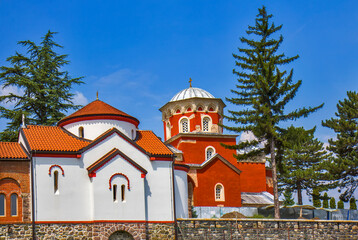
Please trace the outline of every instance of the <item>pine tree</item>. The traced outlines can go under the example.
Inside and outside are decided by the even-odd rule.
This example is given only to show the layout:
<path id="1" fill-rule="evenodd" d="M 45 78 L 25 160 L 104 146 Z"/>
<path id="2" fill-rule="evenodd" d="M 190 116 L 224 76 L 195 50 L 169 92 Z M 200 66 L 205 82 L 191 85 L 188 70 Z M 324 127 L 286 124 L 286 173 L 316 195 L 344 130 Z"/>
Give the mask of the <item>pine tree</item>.
<path id="1" fill-rule="evenodd" d="M 323 208 L 326 208 L 327 210 L 328 206 L 328 200 L 329 198 L 327 192 L 326 192 L 323 197 Z"/>
<path id="2" fill-rule="evenodd" d="M 283 194 L 284 198 L 283 205 L 286 206 L 291 206 L 295 204 L 292 194 L 292 191 L 289 189 L 285 189 L 284 193 Z"/>
<path id="3" fill-rule="evenodd" d="M 53 125 L 65 116 L 64 112 L 71 109 L 76 109 L 80 106 L 74 105 L 72 101 L 74 94 L 70 92 L 73 84 L 82 84 L 81 78 L 71 78 L 67 71 L 61 71 L 62 67 L 68 64 L 67 55 L 60 55 L 54 51 L 55 47 L 62 48 L 62 46 L 53 41 L 54 32 L 48 31 L 42 39 L 40 46 L 29 40 L 17 43 L 27 48 L 27 54 L 17 53 L 6 60 L 12 65 L 9 67 L 4 66 L 0 67 L 0 80 L 4 88 L 9 87 L 14 87 L 24 91 L 19 94 L 14 93 L 10 93 L 6 95 L 0 96 L 0 102 L 7 103 L 13 103 L 14 107 L 10 109 L 4 107 L 0 107 L 0 117 L 8 119 L 7 127 L 4 131 L 0 133 L 0 141 L 16 141 L 19 127 L 22 120 L 22 114 L 26 115 L 26 120 L 28 124 L 32 124 Z"/>
<path id="4" fill-rule="evenodd" d="M 339 200 L 338 203 L 338 209 L 344 209 L 344 202 L 341 200 Z"/>
<path id="5" fill-rule="evenodd" d="M 284 133 L 283 138 L 285 142 L 282 154 L 282 159 L 278 166 L 278 173 L 279 186 L 281 187 L 293 189 L 297 192 L 298 205 L 302 205 L 302 190 L 306 190 L 307 194 L 311 194 L 313 188 L 320 188 L 321 191 L 328 188 L 328 184 L 324 184 L 323 180 L 328 179 L 325 173 L 326 160 L 331 156 L 324 150 L 323 143 L 316 139 L 314 137 L 315 128 L 309 130 L 299 127 L 290 126 Z"/>
<path id="6" fill-rule="evenodd" d="M 248 48 L 239 48 L 240 55 L 233 54 L 238 69 L 233 71 L 237 78 L 236 90 L 230 91 L 237 96 L 225 99 L 231 103 L 240 107 L 238 111 L 229 110 L 229 115 L 224 116 L 228 121 L 237 124 L 234 126 L 222 126 L 225 128 L 235 132 L 252 131 L 257 139 L 252 141 L 247 141 L 241 142 L 237 145 L 222 145 L 230 149 L 241 150 L 235 157 L 239 160 L 252 159 L 256 156 L 269 153 L 271 162 L 274 194 L 275 218 L 279 218 L 279 205 L 277 181 L 276 166 L 276 149 L 281 144 L 280 135 L 281 130 L 280 123 L 290 120 L 294 120 L 302 116 L 306 117 L 311 113 L 323 106 L 323 105 L 313 108 L 301 108 L 289 113 L 284 112 L 285 107 L 289 101 L 293 99 L 301 85 L 301 81 L 293 82 L 293 69 L 288 74 L 285 70 L 281 71 L 279 67 L 289 63 L 298 58 L 298 55 L 293 57 L 287 57 L 282 53 L 277 52 L 283 40 L 282 34 L 278 39 L 273 38 L 273 34 L 277 33 L 282 27 L 282 25 L 276 27 L 270 20 L 273 16 L 266 12 L 265 7 L 261 7 L 255 21 L 255 26 L 249 26 L 246 32 L 248 35 L 253 36 L 253 40 L 243 37 L 239 38 L 242 43 L 248 45 Z M 262 149 L 261 145 L 266 145 Z"/>
<path id="7" fill-rule="evenodd" d="M 320 198 L 321 198 L 319 190 L 316 188 L 314 189 L 313 190 L 312 196 L 313 200 L 313 206 L 317 208 L 320 208 L 321 206 L 321 202 Z"/>
<path id="8" fill-rule="evenodd" d="M 353 210 L 357 210 L 356 200 L 353 196 L 350 200 L 350 209 Z"/>
<path id="9" fill-rule="evenodd" d="M 330 200 L 330 203 L 329 204 L 331 209 L 336 209 L 336 202 L 334 197 L 333 196 Z"/>
<path id="10" fill-rule="evenodd" d="M 321 123 L 324 126 L 333 129 L 337 135 L 337 140 L 329 139 L 329 143 L 328 150 L 332 151 L 336 156 L 333 160 L 333 162 L 330 168 L 330 173 L 334 178 L 339 179 L 339 185 L 341 189 L 345 189 L 345 191 L 340 197 L 344 202 L 349 200 L 358 186 L 358 93 L 349 91 L 347 93 L 348 98 L 345 99 L 337 104 L 337 111 L 335 114 L 337 118 L 332 118 Z"/>

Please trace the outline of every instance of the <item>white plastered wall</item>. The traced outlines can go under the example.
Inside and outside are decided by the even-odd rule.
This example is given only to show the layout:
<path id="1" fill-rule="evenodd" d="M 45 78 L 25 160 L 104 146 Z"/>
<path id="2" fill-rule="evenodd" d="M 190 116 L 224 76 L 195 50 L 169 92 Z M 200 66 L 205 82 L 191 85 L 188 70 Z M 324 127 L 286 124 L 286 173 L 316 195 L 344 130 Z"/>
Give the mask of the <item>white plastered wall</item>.
<path id="1" fill-rule="evenodd" d="M 188 193 L 187 172 L 185 171 L 179 170 L 175 170 L 174 172 L 175 180 L 174 184 L 175 188 L 175 197 L 176 213 L 176 217 L 179 218 L 188 218 Z"/>
<path id="2" fill-rule="evenodd" d="M 82 159 L 70 158 L 55 158 L 33 157 L 35 172 L 34 170 L 35 186 L 35 204 L 36 212 L 35 216 L 37 221 L 87 221 L 92 219 L 92 198 L 90 188 L 90 184 L 87 172 L 83 165 Z M 58 195 L 54 191 L 54 171 L 58 171 Z M 64 176 L 62 176 L 62 172 L 58 167 L 54 167 L 51 172 L 51 177 L 49 174 L 49 168 L 53 165 L 60 165 L 64 171 Z"/>
<path id="3" fill-rule="evenodd" d="M 115 120 L 85 120 L 87 121 L 82 121 L 71 123 L 67 125 L 63 126 L 64 128 L 73 134 L 79 137 L 79 128 L 83 126 L 84 138 L 86 139 L 93 140 L 99 136 L 106 131 L 112 128 L 116 128 L 121 132 L 131 139 L 135 139 L 136 135 L 136 127 L 135 125 L 128 122 Z M 134 136 L 131 136 L 133 132 Z"/>

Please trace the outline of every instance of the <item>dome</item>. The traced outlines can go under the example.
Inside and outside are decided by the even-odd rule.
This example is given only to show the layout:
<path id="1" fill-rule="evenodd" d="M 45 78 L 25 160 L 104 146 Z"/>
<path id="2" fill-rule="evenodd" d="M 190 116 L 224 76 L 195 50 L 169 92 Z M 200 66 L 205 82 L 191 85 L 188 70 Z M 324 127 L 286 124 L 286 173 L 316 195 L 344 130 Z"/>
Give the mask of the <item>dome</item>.
<path id="1" fill-rule="evenodd" d="M 193 87 L 189 87 L 189 88 L 183 90 L 176 94 L 170 101 L 171 102 L 187 99 L 194 98 L 215 98 L 213 95 L 206 91 L 202 89 Z"/>
<path id="2" fill-rule="evenodd" d="M 66 125 L 70 123 L 86 120 L 107 119 L 117 120 L 122 121 L 128 122 L 138 126 L 139 122 L 137 119 L 111 106 L 99 100 L 95 100 L 89 104 L 70 115 L 62 119 L 58 122 L 58 126 L 62 126 Z"/>

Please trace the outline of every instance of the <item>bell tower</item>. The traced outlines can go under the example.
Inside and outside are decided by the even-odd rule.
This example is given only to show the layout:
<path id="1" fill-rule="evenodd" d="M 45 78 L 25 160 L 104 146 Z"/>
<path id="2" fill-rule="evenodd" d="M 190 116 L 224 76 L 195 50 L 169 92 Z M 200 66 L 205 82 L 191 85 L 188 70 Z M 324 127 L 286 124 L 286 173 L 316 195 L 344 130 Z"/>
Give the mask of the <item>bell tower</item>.
<path id="1" fill-rule="evenodd" d="M 176 94 L 171 100 L 159 109 L 162 113 L 162 119 L 164 127 L 164 131 L 165 141 L 166 141 L 180 133 L 211 133 L 222 134 L 222 128 L 218 125 L 222 122 L 223 110 L 225 105 L 221 99 L 215 97 L 203 89 L 192 87 L 191 77 L 189 81 L 190 86 Z"/>

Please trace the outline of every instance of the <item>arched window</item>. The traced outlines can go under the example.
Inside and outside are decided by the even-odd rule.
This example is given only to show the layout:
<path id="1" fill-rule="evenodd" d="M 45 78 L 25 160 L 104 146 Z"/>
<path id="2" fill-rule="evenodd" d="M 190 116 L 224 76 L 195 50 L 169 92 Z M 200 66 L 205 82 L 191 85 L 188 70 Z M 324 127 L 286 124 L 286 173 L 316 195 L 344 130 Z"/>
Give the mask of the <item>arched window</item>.
<path id="1" fill-rule="evenodd" d="M 134 134 L 134 130 L 132 128 L 131 133 L 131 138 L 133 141 L 135 137 Z"/>
<path id="2" fill-rule="evenodd" d="M 215 201 L 224 201 L 225 199 L 224 192 L 224 188 L 222 184 L 218 183 L 217 185 L 216 183 L 215 190 Z"/>
<path id="3" fill-rule="evenodd" d="M 204 117 L 203 120 L 203 132 L 209 132 L 210 127 L 211 123 L 211 121 L 209 117 Z"/>
<path id="4" fill-rule="evenodd" d="M 54 174 L 54 193 L 57 194 L 58 194 L 58 171 L 55 171 Z"/>
<path id="5" fill-rule="evenodd" d="M 125 184 L 121 185 L 121 199 L 123 203 L 125 200 L 125 185 L 123 185 Z"/>
<path id="6" fill-rule="evenodd" d="M 10 201 L 11 199 L 10 205 L 11 203 L 11 216 L 17 216 L 18 198 L 17 194 L 13 193 L 12 195 L 11 193 Z"/>
<path id="7" fill-rule="evenodd" d="M 214 155 L 215 151 L 212 147 L 208 147 L 206 150 L 206 160 L 209 159 Z"/>
<path id="8" fill-rule="evenodd" d="M 113 185 L 113 201 L 116 202 L 117 202 L 117 185 Z"/>
<path id="9" fill-rule="evenodd" d="M 0 194 L 0 216 L 5 216 L 5 194 Z"/>
<path id="10" fill-rule="evenodd" d="M 182 133 L 186 133 L 189 132 L 189 122 L 187 118 L 182 118 L 180 121 L 180 129 Z"/>
<path id="11" fill-rule="evenodd" d="M 84 128 L 83 127 L 79 127 L 78 131 L 79 129 L 79 136 L 80 138 L 84 138 Z"/>

